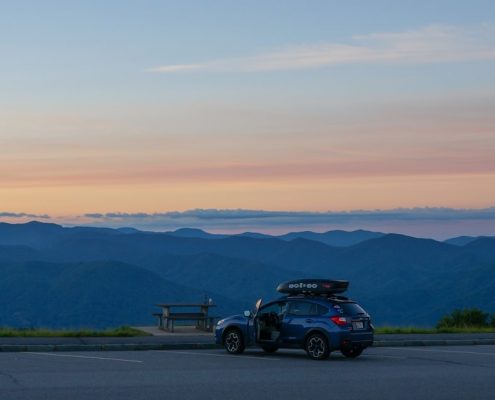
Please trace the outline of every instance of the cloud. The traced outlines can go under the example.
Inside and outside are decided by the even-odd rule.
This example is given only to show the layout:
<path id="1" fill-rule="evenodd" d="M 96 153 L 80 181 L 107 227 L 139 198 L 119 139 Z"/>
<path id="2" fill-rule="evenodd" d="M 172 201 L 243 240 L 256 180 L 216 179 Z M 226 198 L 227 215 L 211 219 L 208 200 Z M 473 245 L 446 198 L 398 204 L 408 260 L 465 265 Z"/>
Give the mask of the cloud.
<path id="1" fill-rule="evenodd" d="M 421 237 L 433 237 L 443 239 L 450 237 L 464 235 L 494 235 L 495 207 L 482 209 L 427 208 L 404 208 L 385 210 L 361 210 L 320 212 L 302 211 L 275 211 L 240 209 L 194 209 L 181 212 L 177 211 L 158 213 L 118 213 L 120 212 L 86 214 L 80 217 L 88 225 L 113 227 L 130 226 L 145 230 L 164 231 L 187 227 L 203 229 L 213 232 L 234 233 L 253 231 L 278 234 L 291 231 L 304 230 L 322 231 L 338 229 L 350 230 L 365 229 L 408 234 Z"/>
<path id="2" fill-rule="evenodd" d="M 343 221 L 356 218 L 363 219 L 393 219 L 408 220 L 415 219 L 439 220 L 490 219 L 495 220 L 495 207 L 480 209 L 459 209 L 439 207 L 427 207 L 423 208 L 401 208 L 386 210 L 360 210 L 319 212 L 305 211 L 275 211 L 240 209 L 195 209 L 183 211 L 175 211 L 159 213 L 121 213 L 117 212 L 103 213 L 86 213 L 83 217 L 109 220 L 116 219 L 120 220 L 147 219 L 163 220 L 170 219 L 186 219 L 227 221 L 234 220 L 260 219 L 273 220 L 287 219 L 289 222 L 300 219 L 322 221 L 322 223 L 334 221 Z"/>
<path id="3" fill-rule="evenodd" d="M 177 65 L 169 65 L 150 68 L 145 71 L 150 72 L 171 73 L 180 72 L 188 72 L 198 70 L 203 70 L 209 68 L 208 64 L 181 64 Z"/>
<path id="4" fill-rule="evenodd" d="M 35 218 L 48 218 L 57 223 L 68 226 L 82 226 L 117 227 L 130 226 L 138 229 L 152 231 L 167 231 L 186 227 L 203 229 L 211 232 L 236 233 L 251 231 L 279 234 L 294 231 L 310 230 L 319 232 L 338 229 L 348 230 L 363 229 L 385 232 L 401 233 L 421 237 L 430 237 L 440 239 L 464 235 L 480 236 L 479 235 L 495 236 L 495 207 L 480 209 L 462 209 L 431 207 L 422 208 L 400 208 L 384 210 L 361 210 L 317 212 L 309 211 L 280 211 L 241 209 L 197 209 L 151 213 L 141 212 L 132 213 L 124 212 L 88 213 L 77 216 L 52 217 L 45 215 L 22 213 L 0 212 L 0 218 L 14 218 L 27 220 Z"/>
<path id="5" fill-rule="evenodd" d="M 294 45 L 267 53 L 238 58 L 231 58 L 191 64 L 172 64 L 148 68 L 146 72 L 167 73 L 173 73 L 207 71 L 233 71 L 248 72 L 313 69 L 347 64 L 424 64 L 454 62 L 465 62 L 495 59 L 495 27 L 487 24 L 472 28 L 466 28 L 444 25 L 433 25 L 414 30 L 399 32 L 374 33 L 353 37 L 346 43 L 322 43 Z"/>
<path id="6" fill-rule="evenodd" d="M 20 212 L 22 213 L 8 212 L 0 212 L 0 218 L 33 218 L 48 219 L 52 218 L 49 215 L 45 214 L 34 214 L 26 213 Z"/>

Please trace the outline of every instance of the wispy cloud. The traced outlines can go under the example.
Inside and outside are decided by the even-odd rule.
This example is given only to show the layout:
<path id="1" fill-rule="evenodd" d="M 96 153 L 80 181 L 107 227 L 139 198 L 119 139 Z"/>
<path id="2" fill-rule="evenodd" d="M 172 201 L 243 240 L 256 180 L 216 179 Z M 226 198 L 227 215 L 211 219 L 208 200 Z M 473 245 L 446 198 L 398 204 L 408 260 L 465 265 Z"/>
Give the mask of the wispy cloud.
<path id="1" fill-rule="evenodd" d="M 20 212 L 22 213 L 10 212 L 0 212 L 0 218 L 16 218 L 23 219 L 27 218 L 44 219 L 50 219 L 50 216 L 46 214 L 35 214 Z"/>
<path id="2" fill-rule="evenodd" d="M 347 43 L 324 43 L 293 45 L 272 52 L 237 58 L 229 58 L 191 64 L 169 64 L 150 68 L 145 71 L 160 73 L 174 73 L 204 71 L 236 71 L 249 72 L 264 71 L 297 70 L 328 67 L 345 64 L 370 64 L 374 63 L 391 64 L 423 64 L 453 62 L 463 62 L 495 59 L 495 27 L 487 24 L 472 28 L 466 28 L 444 25 L 433 25 L 414 30 L 398 32 L 373 33 L 350 38 Z"/>
<path id="3" fill-rule="evenodd" d="M 151 68 L 146 71 L 151 72 L 170 73 L 181 72 L 186 72 L 198 70 L 203 70 L 207 68 L 208 68 L 208 64 L 179 64 L 177 65 L 168 65 Z"/>

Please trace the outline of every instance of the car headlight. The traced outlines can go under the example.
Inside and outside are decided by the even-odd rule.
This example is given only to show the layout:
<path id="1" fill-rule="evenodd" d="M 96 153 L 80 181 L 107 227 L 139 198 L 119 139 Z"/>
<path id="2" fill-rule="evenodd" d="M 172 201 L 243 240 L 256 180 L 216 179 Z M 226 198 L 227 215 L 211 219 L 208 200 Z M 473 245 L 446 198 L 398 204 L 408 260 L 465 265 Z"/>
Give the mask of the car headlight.
<path id="1" fill-rule="evenodd" d="M 225 321 L 225 319 L 222 319 L 217 322 L 217 326 L 222 325 Z"/>

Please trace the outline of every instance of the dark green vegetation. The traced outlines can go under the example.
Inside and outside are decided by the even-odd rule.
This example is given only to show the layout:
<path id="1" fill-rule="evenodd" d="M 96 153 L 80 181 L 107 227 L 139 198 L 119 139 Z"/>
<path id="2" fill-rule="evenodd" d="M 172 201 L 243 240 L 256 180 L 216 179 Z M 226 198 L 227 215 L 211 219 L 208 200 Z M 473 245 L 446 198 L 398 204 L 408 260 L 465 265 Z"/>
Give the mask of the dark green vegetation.
<path id="1" fill-rule="evenodd" d="M 437 325 L 437 329 L 448 329 L 452 328 L 456 329 L 470 329 L 474 328 L 485 329 L 495 329 L 495 314 L 490 315 L 487 313 L 477 308 L 471 308 L 469 309 L 455 309 L 452 313 L 441 318 Z"/>
<path id="2" fill-rule="evenodd" d="M 478 308 L 466 308 L 464 309 L 456 309 L 451 313 L 442 317 L 437 323 L 435 328 L 398 327 L 380 327 L 376 329 L 376 333 L 389 334 L 439 333 L 490 333 L 495 332 L 495 314 L 490 315 L 489 313 L 485 312 Z"/>
<path id="3" fill-rule="evenodd" d="M 206 293 L 219 305 L 215 315 L 224 315 L 250 308 L 259 296 L 269 299 L 279 296 L 275 288 L 280 281 L 308 277 L 325 277 L 350 280 L 349 296 L 357 298 L 372 315 L 377 325 L 432 327 L 444 315 L 454 309 L 477 307 L 491 312 L 495 310 L 495 238 L 478 238 L 463 246 L 392 234 L 367 239 L 364 231 L 346 232 L 343 239 L 356 244 L 337 247 L 323 243 L 318 235 L 309 240 L 296 235 L 292 240 L 252 234 L 231 236 L 211 235 L 193 230 L 182 230 L 178 233 L 156 233 L 96 228 L 65 228 L 52 224 L 30 223 L 20 225 L 0 224 L 0 325 L 22 327 L 78 328 L 91 326 L 98 329 L 123 325 L 153 324 L 154 304 L 168 301 L 202 301 Z M 332 234 L 323 234 L 327 240 Z"/>
<path id="4" fill-rule="evenodd" d="M 394 327 L 387 326 L 383 327 L 380 327 L 375 330 L 375 334 L 427 334 L 450 333 L 495 333 L 495 328 L 487 327 L 472 327 L 458 328 L 454 327 L 448 328 L 427 328 L 405 327 Z"/>
<path id="5" fill-rule="evenodd" d="M 0 327 L 0 337 L 126 337 L 149 336 L 149 334 L 140 330 L 125 326 L 113 329 L 101 330 L 84 329 L 76 330 L 62 330 L 40 329 L 24 329 Z"/>
<path id="6" fill-rule="evenodd" d="M 381 334 L 423 334 L 446 333 L 491 333 L 495 332 L 495 314 L 491 315 L 477 308 L 468 308 L 466 309 L 456 309 L 450 314 L 443 316 L 437 323 L 435 328 L 418 328 L 413 326 L 407 327 L 398 327 L 386 326 L 378 327 L 374 332 Z"/>

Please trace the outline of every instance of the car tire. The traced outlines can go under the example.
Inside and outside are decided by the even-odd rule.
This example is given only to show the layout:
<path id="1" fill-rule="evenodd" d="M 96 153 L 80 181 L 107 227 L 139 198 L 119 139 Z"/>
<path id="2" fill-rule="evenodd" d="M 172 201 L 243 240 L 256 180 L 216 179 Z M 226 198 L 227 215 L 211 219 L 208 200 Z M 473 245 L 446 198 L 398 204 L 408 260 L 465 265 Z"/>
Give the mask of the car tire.
<path id="1" fill-rule="evenodd" d="M 356 358 L 360 355 L 362 354 L 363 348 L 359 346 L 352 346 L 350 347 L 346 347 L 341 349 L 341 352 L 345 357 L 350 358 Z"/>
<path id="2" fill-rule="evenodd" d="M 304 347 L 309 357 L 314 360 L 323 360 L 328 358 L 330 354 L 330 350 L 328 342 L 326 338 L 323 334 L 317 333 L 313 333 L 307 337 L 305 342 Z"/>
<path id="3" fill-rule="evenodd" d="M 271 345 L 262 345 L 261 348 L 267 353 L 273 353 L 277 351 L 278 349 L 278 347 Z"/>
<path id="4" fill-rule="evenodd" d="M 245 347 L 244 339 L 242 334 L 239 329 L 232 328 L 226 331 L 224 335 L 224 346 L 227 352 L 231 354 L 240 354 L 244 351 Z"/>

